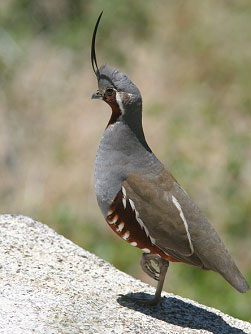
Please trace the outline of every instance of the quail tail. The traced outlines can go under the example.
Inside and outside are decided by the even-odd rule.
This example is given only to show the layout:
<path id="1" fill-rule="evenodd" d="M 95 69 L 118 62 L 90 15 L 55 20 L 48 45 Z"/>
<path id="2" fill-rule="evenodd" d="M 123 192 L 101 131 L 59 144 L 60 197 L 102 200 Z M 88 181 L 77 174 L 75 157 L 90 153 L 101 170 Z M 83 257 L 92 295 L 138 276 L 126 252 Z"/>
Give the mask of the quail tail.
<path id="1" fill-rule="evenodd" d="M 245 279 L 242 275 L 237 267 L 233 261 L 233 259 L 230 268 L 227 268 L 229 269 L 221 272 L 220 270 L 219 272 L 235 289 L 242 293 L 245 293 L 249 288 L 249 286 Z"/>
<path id="2" fill-rule="evenodd" d="M 234 261 L 230 255 L 222 242 L 219 238 L 217 234 L 215 236 L 218 240 L 218 247 L 213 248 L 209 249 L 214 256 L 211 257 L 205 256 L 207 254 L 200 254 L 200 257 L 204 265 L 204 268 L 210 269 L 217 272 L 222 276 L 237 290 L 242 293 L 245 293 L 249 288 L 248 284 L 236 265 Z"/>

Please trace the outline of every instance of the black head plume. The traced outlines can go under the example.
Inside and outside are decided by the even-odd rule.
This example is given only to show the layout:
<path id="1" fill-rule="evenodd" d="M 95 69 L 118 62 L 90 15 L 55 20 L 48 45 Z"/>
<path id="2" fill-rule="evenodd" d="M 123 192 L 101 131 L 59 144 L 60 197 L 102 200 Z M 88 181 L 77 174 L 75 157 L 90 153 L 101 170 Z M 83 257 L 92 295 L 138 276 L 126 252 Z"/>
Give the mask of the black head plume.
<path id="1" fill-rule="evenodd" d="M 100 20 L 103 13 L 103 11 L 102 11 L 98 18 L 93 32 L 91 48 L 91 58 L 92 66 L 95 74 L 96 74 L 98 81 L 100 77 L 100 72 L 98 67 L 97 62 L 95 50 L 95 45 L 96 35 Z"/>

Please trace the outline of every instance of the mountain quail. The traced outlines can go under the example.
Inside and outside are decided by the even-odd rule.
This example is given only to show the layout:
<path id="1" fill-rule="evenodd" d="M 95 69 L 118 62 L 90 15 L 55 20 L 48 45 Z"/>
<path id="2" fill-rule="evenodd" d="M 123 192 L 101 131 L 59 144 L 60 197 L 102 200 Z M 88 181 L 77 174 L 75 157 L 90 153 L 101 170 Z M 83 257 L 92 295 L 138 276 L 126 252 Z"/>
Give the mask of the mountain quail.
<path id="1" fill-rule="evenodd" d="M 99 206 L 108 224 L 116 234 L 133 246 L 140 248 L 143 252 L 140 263 L 144 271 L 151 277 L 158 281 L 156 292 L 154 298 L 148 302 L 153 305 L 159 302 L 165 277 L 170 261 L 187 263 L 205 269 L 209 269 L 219 273 L 238 291 L 244 293 L 249 287 L 215 230 L 200 210 L 170 173 L 156 157 L 146 142 L 142 126 L 142 98 L 139 90 L 131 80 L 123 73 L 112 67 L 105 65 L 98 68 L 95 50 L 96 35 L 102 12 L 96 23 L 92 38 L 91 55 L 92 66 L 98 81 L 98 90 L 92 95 L 92 99 L 102 99 L 111 107 L 112 113 L 100 143 L 95 162 L 95 189 Z"/>

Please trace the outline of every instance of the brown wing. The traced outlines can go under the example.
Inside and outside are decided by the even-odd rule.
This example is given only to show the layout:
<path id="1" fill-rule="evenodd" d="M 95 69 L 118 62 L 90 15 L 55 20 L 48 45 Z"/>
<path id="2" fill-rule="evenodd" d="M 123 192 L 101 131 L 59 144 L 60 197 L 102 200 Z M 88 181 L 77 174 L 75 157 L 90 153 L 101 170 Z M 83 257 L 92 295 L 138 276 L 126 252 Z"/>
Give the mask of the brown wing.
<path id="1" fill-rule="evenodd" d="M 128 198 L 132 200 L 138 213 L 140 218 L 143 222 L 156 246 L 166 253 L 184 262 L 203 267 L 202 263 L 195 253 L 192 239 L 187 221 L 176 194 L 178 189 L 186 195 L 182 189 L 171 175 L 165 169 L 159 176 L 149 175 L 141 175 L 133 173 L 129 175 L 123 184 Z"/>
<path id="2" fill-rule="evenodd" d="M 199 266 L 205 269 L 210 269 L 220 273 L 223 277 L 239 291 L 244 292 L 249 288 L 247 283 L 241 274 L 217 233 L 207 219 L 167 170 L 163 170 L 163 172 L 157 175 L 153 174 L 149 175 L 130 174 L 123 184 L 128 196 L 133 202 L 144 224 L 148 230 L 150 236 L 156 245 L 166 253 L 184 262 Z"/>

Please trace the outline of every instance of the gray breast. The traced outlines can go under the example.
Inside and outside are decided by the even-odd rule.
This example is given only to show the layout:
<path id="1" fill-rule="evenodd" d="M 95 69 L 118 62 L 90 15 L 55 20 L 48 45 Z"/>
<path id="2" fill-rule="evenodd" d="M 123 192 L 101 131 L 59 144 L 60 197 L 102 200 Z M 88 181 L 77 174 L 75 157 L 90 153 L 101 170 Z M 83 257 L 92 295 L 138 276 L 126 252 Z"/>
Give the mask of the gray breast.
<path id="1" fill-rule="evenodd" d="M 122 186 L 122 183 L 131 172 L 150 173 L 154 172 L 158 173 L 163 169 L 163 165 L 159 161 L 154 154 L 146 150 L 138 140 L 136 136 L 124 122 L 117 122 L 114 124 L 109 126 L 105 131 L 101 140 L 99 148 L 97 153 L 95 165 L 95 187 L 98 203 L 104 216 L 106 216 L 112 201 Z"/>

